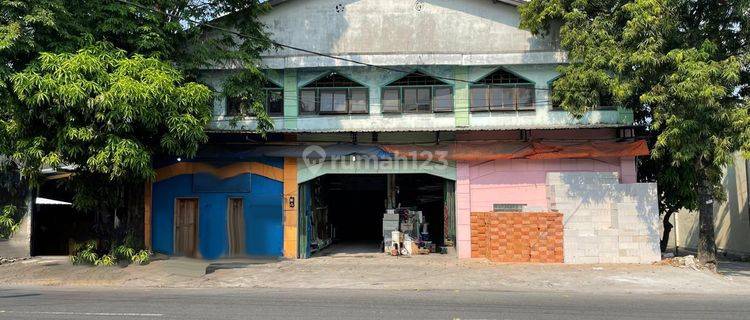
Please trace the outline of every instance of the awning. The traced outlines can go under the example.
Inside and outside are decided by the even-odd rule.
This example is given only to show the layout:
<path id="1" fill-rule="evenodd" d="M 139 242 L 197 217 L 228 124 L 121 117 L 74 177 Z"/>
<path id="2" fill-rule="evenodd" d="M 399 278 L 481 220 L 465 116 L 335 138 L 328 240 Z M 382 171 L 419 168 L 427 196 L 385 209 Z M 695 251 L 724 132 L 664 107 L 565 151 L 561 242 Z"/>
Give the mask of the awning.
<path id="1" fill-rule="evenodd" d="M 236 147 L 218 146 L 209 146 L 201 150 L 196 157 L 196 160 L 243 160 L 262 157 L 278 157 L 305 158 L 314 160 L 342 158 L 353 156 L 382 159 L 388 159 L 393 156 L 378 146 L 346 143 L 325 143 L 321 144 L 309 143 L 304 144 L 286 145 L 234 146 Z"/>
<path id="2" fill-rule="evenodd" d="M 382 148 L 395 156 L 410 159 L 426 160 L 442 158 L 459 161 L 483 161 L 505 159 L 565 159 L 644 156 L 650 154 L 648 147 L 645 140 L 623 142 L 607 141 L 562 141 L 558 142 L 544 141 L 513 141 L 509 142 L 501 141 L 482 141 L 448 142 L 437 145 L 422 146 L 418 145 L 383 145 Z"/>
<path id="3" fill-rule="evenodd" d="M 421 160 L 436 160 L 443 159 L 459 161 L 482 161 L 504 159 L 572 159 L 581 158 L 632 157 L 649 155 L 649 150 L 645 140 L 619 142 L 615 141 L 493 141 L 474 141 L 444 142 L 438 145 L 369 145 L 345 143 L 319 144 L 310 143 L 290 145 L 232 146 L 210 146 L 202 149 L 193 161 L 236 161 L 264 157 L 279 157 L 302 158 L 314 160 L 327 159 L 344 159 L 350 156 L 383 160 L 398 158 Z"/>

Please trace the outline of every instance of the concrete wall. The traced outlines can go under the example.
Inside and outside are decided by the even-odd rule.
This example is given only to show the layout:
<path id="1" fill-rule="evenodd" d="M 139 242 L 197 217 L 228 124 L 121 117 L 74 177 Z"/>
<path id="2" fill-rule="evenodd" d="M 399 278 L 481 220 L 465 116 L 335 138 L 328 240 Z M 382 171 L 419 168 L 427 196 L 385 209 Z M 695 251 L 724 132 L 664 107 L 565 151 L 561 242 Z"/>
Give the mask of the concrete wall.
<path id="1" fill-rule="evenodd" d="M 0 239 L 0 257 L 12 257 L 16 258 L 21 257 L 28 257 L 31 253 L 31 215 L 27 213 L 21 220 L 18 230 L 7 240 Z"/>
<path id="2" fill-rule="evenodd" d="M 421 1 L 399 0 L 306 0 L 302 1 L 288 1 L 275 7 L 261 19 L 277 42 L 320 52 L 342 56 L 379 65 L 407 65 L 411 64 L 442 65 L 521 64 L 536 63 L 555 63 L 564 61 L 565 55 L 558 50 L 558 42 L 555 36 L 544 38 L 532 36 L 530 32 L 518 28 L 520 17 L 516 7 L 489 0 L 427 0 Z M 314 56 L 289 49 L 265 53 L 264 62 L 272 69 L 352 65 L 343 61 Z"/>
<path id="3" fill-rule="evenodd" d="M 616 173 L 562 173 L 547 173 L 547 182 L 549 186 L 549 199 L 551 209 L 563 213 L 564 235 L 564 263 L 652 263 L 661 259 L 659 244 L 660 237 L 657 192 L 656 184 L 635 183 L 621 184 Z"/>
<path id="4" fill-rule="evenodd" d="M 747 165 L 750 161 L 737 154 L 734 158 L 734 162 L 726 168 L 722 183 L 727 193 L 727 201 L 714 203 L 715 232 L 717 249 L 726 253 L 742 256 L 750 255 L 750 217 L 748 197 Z M 674 216 L 674 228 L 670 237 L 670 243 L 672 247 L 676 245 L 682 248 L 696 249 L 698 242 L 698 213 L 686 210 L 682 210 Z"/>

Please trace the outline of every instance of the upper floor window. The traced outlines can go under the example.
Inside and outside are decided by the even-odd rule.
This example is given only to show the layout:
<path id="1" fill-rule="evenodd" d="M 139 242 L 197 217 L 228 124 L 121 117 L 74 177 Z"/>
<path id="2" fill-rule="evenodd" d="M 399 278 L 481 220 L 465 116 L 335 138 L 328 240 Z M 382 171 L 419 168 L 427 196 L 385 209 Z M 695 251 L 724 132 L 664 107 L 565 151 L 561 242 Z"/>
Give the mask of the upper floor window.
<path id="1" fill-rule="evenodd" d="M 591 109 L 598 110 L 612 110 L 616 108 L 612 94 L 606 93 L 604 94 L 599 94 L 598 105 L 592 106 Z M 549 83 L 549 91 L 550 101 L 552 106 L 552 110 L 560 111 L 564 110 L 560 104 L 560 101 L 555 100 L 551 97 L 555 89 L 555 79 Z"/>
<path id="2" fill-rule="evenodd" d="M 534 105 L 535 85 L 531 82 L 501 68 L 473 84 L 471 88 L 470 106 L 472 112 L 481 111 L 513 111 L 534 110 Z"/>
<path id="3" fill-rule="evenodd" d="M 336 73 L 332 73 L 328 75 L 304 86 L 300 91 L 300 114 L 365 114 L 369 112 L 368 95 L 368 89 L 364 86 Z"/>
<path id="4" fill-rule="evenodd" d="M 433 77 L 428 76 L 418 72 L 414 72 L 406 76 L 389 84 L 382 89 L 382 98 L 381 103 L 383 113 L 393 113 L 448 112 L 453 111 L 453 91 L 452 86 Z"/>
<path id="5" fill-rule="evenodd" d="M 279 116 L 283 115 L 283 105 L 284 98 L 283 89 L 274 83 L 267 80 L 263 87 L 264 97 L 264 106 L 268 114 L 272 116 Z M 240 114 L 241 108 L 250 108 L 247 99 L 239 97 L 227 97 L 226 104 L 226 116 L 236 116 Z"/>

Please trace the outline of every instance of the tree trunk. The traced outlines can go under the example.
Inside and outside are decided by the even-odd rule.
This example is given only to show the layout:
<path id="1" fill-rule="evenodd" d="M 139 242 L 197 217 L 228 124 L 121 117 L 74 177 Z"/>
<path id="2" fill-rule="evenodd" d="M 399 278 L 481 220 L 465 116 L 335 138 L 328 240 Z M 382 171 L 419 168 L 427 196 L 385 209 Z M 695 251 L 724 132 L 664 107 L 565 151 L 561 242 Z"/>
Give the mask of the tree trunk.
<path id="1" fill-rule="evenodd" d="M 144 242 L 144 192 L 143 183 L 137 184 L 130 184 L 126 187 L 125 202 L 126 207 L 125 228 L 126 228 L 125 233 L 133 235 L 138 244 L 138 248 L 134 249 L 142 249 Z"/>
<path id="2" fill-rule="evenodd" d="M 671 230 L 673 229 L 673 225 L 669 221 L 674 212 L 671 210 L 667 210 L 664 215 L 663 220 L 663 228 L 664 226 L 663 235 L 660 244 L 661 251 L 662 253 L 666 252 L 669 241 L 670 235 Z"/>
<path id="3" fill-rule="evenodd" d="M 713 210 L 713 198 L 706 185 L 706 181 L 702 179 L 699 189 L 699 204 L 700 208 L 699 215 L 699 232 L 698 255 L 697 257 L 700 263 L 704 265 L 716 263 L 716 252 Z"/>

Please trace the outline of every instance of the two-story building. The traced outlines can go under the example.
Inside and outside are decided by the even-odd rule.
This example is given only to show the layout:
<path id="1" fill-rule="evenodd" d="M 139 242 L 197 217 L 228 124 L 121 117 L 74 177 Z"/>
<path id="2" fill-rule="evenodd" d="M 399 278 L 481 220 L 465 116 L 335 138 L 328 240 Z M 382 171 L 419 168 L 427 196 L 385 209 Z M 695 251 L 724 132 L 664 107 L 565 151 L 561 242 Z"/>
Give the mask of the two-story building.
<path id="1" fill-rule="evenodd" d="M 168 159 L 157 164 L 157 178 L 147 190 L 147 242 L 157 252 L 211 259 L 234 256 L 279 256 L 304 259 L 327 246 L 353 244 L 376 251 L 383 239 L 382 220 L 387 208 L 410 208 L 423 212 L 423 234 L 438 246 L 455 247 L 459 258 L 486 257 L 501 261 L 580 262 L 650 262 L 659 258 L 655 185 L 637 184 L 635 157 L 649 154 L 645 142 L 633 138 L 633 112 L 603 102 L 578 119 L 554 105 L 548 97 L 559 66 L 567 61 L 554 35 L 539 38 L 519 28 L 518 0 L 271 0 L 272 10 L 261 18 L 276 42 L 308 50 L 313 53 L 284 48 L 264 54 L 263 66 L 267 73 L 267 110 L 274 122 L 274 133 L 262 142 L 253 133 L 257 122 L 252 117 L 237 119 L 234 99 L 216 98 L 211 141 L 195 159 Z M 219 89 L 230 68 L 204 71 L 202 80 Z"/>

